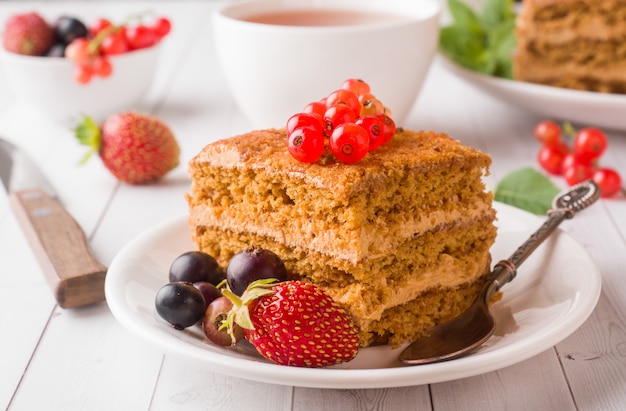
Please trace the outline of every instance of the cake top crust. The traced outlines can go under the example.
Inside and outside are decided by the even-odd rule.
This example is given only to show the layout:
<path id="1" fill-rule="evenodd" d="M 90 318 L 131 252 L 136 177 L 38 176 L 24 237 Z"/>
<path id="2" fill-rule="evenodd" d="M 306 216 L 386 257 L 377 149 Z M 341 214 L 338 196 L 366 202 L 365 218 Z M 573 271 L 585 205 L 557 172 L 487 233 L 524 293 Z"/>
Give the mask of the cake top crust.
<path id="1" fill-rule="evenodd" d="M 331 160 L 325 164 L 297 162 L 288 152 L 286 135 L 284 129 L 258 130 L 210 143 L 201 150 L 189 163 L 190 169 L 207 164 L 215 167 L 260 170 L 279 176 L 284 175 L 301 180 L 318 188 L 332 190 L 336 196 L 349 196 L 362 189 L 376 189 L 377 184 L 383 184 L 388 180 L 386 176 L 394 172 L 410 172 L 425 173 L 429 170 L 454 161 L 473 163 L 477 167 L 488 168 L 491 162 L 489 155 L 473 148 L 466 146 L 444 134 L 430 131 L 412 131 L 398 128 L 394 137 L 390 142 L 369 153 L 361 160 L 354 164 L 345 164 Z"/>

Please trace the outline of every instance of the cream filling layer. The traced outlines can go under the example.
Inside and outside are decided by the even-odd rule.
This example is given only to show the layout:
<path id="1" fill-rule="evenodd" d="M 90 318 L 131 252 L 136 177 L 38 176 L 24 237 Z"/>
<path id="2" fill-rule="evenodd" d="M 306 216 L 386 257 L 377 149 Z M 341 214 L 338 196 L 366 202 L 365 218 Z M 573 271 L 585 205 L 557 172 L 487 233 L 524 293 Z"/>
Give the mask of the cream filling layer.
<path id="1" fill-rule="evenodd" d="M 438 262 L 431 271 L 420 273 L 412 276 L 408 276 L 400 282 L 388 285 L 385 276 L 379 276 L 378 284 L 366 286 L 362 283 L 357 282 L 344 287 L 324 287 L 325 291 L 342 306 L 346 309 L 356 325 L 364 329 L 374 321 L 380 320 L 385 310 L 413 301 L 426 291 L 437 287 L 448 288 L 454 288 L 475 281 L 489 269 L 491 258 L 489 254 L 476 255 L 471 253 L 461 258 L 455 258 L 446 254 L 441 254 Z M 378 301 L 372 301 L 372 297 L 378 299 Z"/>
<path id="2" fill-rule="evenodd" d="M 408 214 L 396 219 L 397 223 L 391 223 L 383 216 L 357 230 L 346 230 L 344 226 L 327 224 L 321 230 L 309 219 L 290 219 L 289 215 L 280 213 L 264 214 L 262 219 L 255 215 L 243 222 L 240 214 L 237 210 L 221 209 L 217 210 L 207 206 L 196 206 L 190 209 L 190 224 L 194 226 L 203 226 L 214 227 L 239 233 L 249 233 L 268 238 L 292 248 L 301 247 L 356 264 L 366 258 L 375 259 L 391 253 L 403 242 L 420 234 L 448 224 L 473 221 L 494 213 L 490 203 L 480 196 L 451 210 L 434 209 L 428 212 Z"/>

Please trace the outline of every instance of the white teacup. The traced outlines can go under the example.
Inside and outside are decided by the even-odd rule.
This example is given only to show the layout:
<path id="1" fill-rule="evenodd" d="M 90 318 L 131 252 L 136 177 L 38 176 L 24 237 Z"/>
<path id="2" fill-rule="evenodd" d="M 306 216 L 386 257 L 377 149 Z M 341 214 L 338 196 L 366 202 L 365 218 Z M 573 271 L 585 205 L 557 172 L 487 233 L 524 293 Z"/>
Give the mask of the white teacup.
<path id="1" fill-rule="evenodd" d="M 214 32 L 218 60 L 233 94 L 242 111 L 256 128 L 283 127 L 290 116 L 300 111 L 310 102 L 319 100 L 340 87 L 344 80 L 351 78 L 362 79 L 370 85 L 372 93 L 390 109 L 397 124 L 402 125 L 418 95 L 436 51 L 441 8 L 439 0 L 259 0 L 230 3 L 219 9 L 213 16 Z"/>

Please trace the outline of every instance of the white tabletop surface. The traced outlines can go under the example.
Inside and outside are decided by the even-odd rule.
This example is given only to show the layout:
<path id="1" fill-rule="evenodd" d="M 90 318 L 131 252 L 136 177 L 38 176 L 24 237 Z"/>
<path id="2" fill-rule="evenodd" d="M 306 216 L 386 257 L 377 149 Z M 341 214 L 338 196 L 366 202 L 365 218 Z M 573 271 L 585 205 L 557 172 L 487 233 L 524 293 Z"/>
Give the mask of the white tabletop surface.
<path id="1" fill-rule="evenodd" d="M 577 331 L 553 348 L 518 364 L 482 375 L 449 382 L 385 389 L 315 389 L 269 384 L 232 377 L 164 353 L 135 336 L 117 322 L 105 302 L 80 309 L 58 308 L 2 191 L 0 207 L 0 407 L 12 411 L 33 410 L 485 410 L 626 410 L 626 202 L 623 196 L 601 202 L 561 227 L 588 250 L 602 274 L 603 290 L 595 311 Z M 35 9 L 50 17 L 69 12 L 89 18 L 107 16 L 118 18 L 149 8 L 170 17 L 175 28 L 164 44 L 155 84 L 139 109 L 159 116 L 173 129 L 182 148 L 182 164 L 157 185 L 131 186 L 117 183 L 96 158 L 84 167 L 77 164 L 84 151 L 74 139 L 68 127 L 43 121 L 14 99 L 0 73 L 0 135 L 22 147 L 34 158 L 55 186 L 64 205 L 84 229 L 96 257 L 107 266 L 126 243 L 158 223 L 186 212 L 184 193 L 190 188 L 185 163 L 209 141 L 247 131 L 251 128 L 232 99 L 214 58 L 209 15 L 217 3 L 210 1 L 170 1 L 136 2 L 0 1 L 0 21 L 14 12 Z M 492 187 L 508 172 L 535 164 L 536 145 L 531 128 L 542 118 L 486 96 L 457 78 L 436 61 L 404 128 L 439 130 L 491 154 L 494 161 L 488 183 Z M 602 161 L 626 174 L 626 131 L 608 131 L 610 149 Z"/>

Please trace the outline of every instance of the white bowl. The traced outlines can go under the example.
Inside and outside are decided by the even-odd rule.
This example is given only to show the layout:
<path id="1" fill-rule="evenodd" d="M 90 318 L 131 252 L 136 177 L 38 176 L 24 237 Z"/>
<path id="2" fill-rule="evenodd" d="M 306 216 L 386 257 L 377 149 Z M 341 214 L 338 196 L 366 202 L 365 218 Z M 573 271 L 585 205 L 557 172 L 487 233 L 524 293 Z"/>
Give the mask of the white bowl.
<path id="1" fill-rule="evenodd" d="M 282 127 L 290 115 L 299 112 L 308 103 L 322 98 L 339 87 L 347 78 L 359 78 L 370 84 L 372 92 L 392 111 L 394 120 L 401 124 L 415 102 L 436 51 L 441 8 L 439 0 L 258 0 L 227 4 L 215 12 L 213 17 L 215 42 L 218 59 L 226 79 L 239 106 L 255 127 Z M 251 16 L 288 10 L 299 12 L 304 10 L 375 13 L 379 15 L 381 21 L 327 26 L 301 26 L 257 23 L 245 20 Z"/>
<path id="2" fill-rule="evenodd" d="M 156 71 L 159 49 L 159 45 L 149 48 L 109 57 L 113 68 L 112 74 L 106 78 L 95 77 L 87 84 L 79 84 L 73 79 L 74 63 L 68 59 L 56 57 L 38 57 L 21 55 L 9 52 L 0 47 L 0 59 L 6 80 L 16 97 L 24 102 L 50 119 L 59 122 L 75 121 L 82 115 L 88 115 L 97 120 L 101 120 L 119 111 L 133 109 L 143 98 L 151 85 Z"/>

